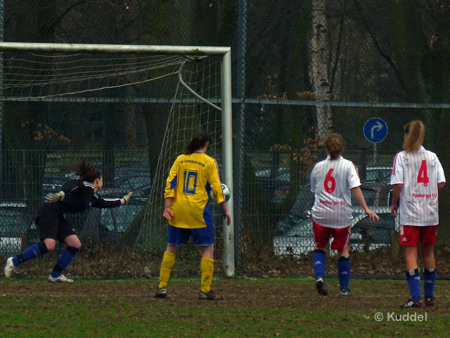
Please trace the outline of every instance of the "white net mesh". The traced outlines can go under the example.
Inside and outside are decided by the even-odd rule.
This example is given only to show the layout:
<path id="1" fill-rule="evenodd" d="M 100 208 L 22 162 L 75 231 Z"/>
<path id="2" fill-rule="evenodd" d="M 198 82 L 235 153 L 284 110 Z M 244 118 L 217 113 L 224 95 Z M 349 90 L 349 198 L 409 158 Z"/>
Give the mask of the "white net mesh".
<path id="1" fill-rule="evenodd" d="M 113 89 L 135 86 L 134 97 L 152 97 L 148 91 L 150 87 L 145 85 L 149 82 L 155 82 L 175 75 L 179 72 L 180 66 L 188 60 L 180 55 L 167 56 L 155 55 L 144 56 L 128 55 L 76 54 L 46 54 L 24 53 L 5 53 L 4 60 L 3 94 L 6 100 L 40 98 L 66 97 L 73 95 L 87 97 L 95 95 L 109 95 Z"/>
<path id="2" fill-rule="evenodd" d="M 221 173 L 222 153 L 222 134 L 221 111 L 197 97 L 199 96 L 212 101 L 220 97 L 221 92 L 220 83 L 220 60 L 213 58 L 187 64 L 183 68 L 181 75 L 183 81 L 191 90 L 179 83 L 176 93 L 175 100 L 167 120 L 167 125 L 149 200 L 146 210 L 138 243 L 138 247 L 149 249 L 164 248 L 166 244 L 167 223 L 162 217 L 164 206 L 164 191 L 168 174 L 175 159 L 185 151 L 187 145 L 197 131 L 205 131 L 212 137 L 211 145 L 208 150 L 208 154 L 217 160 Z M 217 205 L 212 206 L 214 223 L 219 231 L 216 234 L 216 239 L 221 236 L 221 218 Z M 195 96 L 192 91 L 196 92 Z"/>

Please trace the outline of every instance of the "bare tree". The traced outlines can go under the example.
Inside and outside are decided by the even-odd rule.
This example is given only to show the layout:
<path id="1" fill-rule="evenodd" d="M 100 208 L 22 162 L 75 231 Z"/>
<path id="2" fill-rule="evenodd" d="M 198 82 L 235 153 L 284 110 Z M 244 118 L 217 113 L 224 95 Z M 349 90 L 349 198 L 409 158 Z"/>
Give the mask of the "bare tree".
<path id="1" fill-rule="evenodd" d="M 312 0 L 312 34 L 310 46 L 311 50 L 311 76 L 313 88 L 316 94 L 316 99 L 322 101 L 330 100 L 331 91 L 328 76 L 327 59 L 328 61 L 328 51 L 326 43 L 327 29 L 327 25 L 325 11 L 325 0 Z M 323 139 L 332 132 L 332 112 L 330 106 L 317 106 L 317 121 L 318 131 L 320 139 Z"/>

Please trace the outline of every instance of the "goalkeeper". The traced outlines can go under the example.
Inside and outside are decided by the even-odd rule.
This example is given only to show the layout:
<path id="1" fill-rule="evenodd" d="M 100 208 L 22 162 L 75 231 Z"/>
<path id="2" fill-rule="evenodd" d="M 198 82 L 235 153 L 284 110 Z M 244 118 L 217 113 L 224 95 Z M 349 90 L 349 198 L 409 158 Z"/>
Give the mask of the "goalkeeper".
<path id="1" fill-rule="evenodd" d="M 48 194 L 45 199 L 47 203 L 43 203 L 39 209 L 36 221 L 39 230 L 40 242 L 33 245 L 18 255 L 13 257 L 8 258 L 4 271 L 6 278 L 10 278 L 17 267 L 23 263 L 54 250 L 57 240 L 65 244 L 65 248 L 62 252 L 48 278 L 50 282 L 72 283 L 73 280 L 65 277 L 62 273 L 73 260 L 81 247 L 81 243 L 72 226 L 65 218 L 63 214 L 83 212 L 91 207 L 104 208 L 113 208 L 128 204 L 133 192 L 131 192 L 122 198 L 110 199 L 103 199 L 95 194 L 103 188 L 103 178 L 100 172 L 83 159 L 77 168 L 70 166 L 79 175 L 80 179 L 76 180 L 72 180 L 64 184 L 60 192 L 53 194 Z"/>
<path id="2" fill-rule="evenodd" d="M 227 224 L 231 225 L 231 218 L 224 199 L 216 161 L 205 154 L 210 144 L 209 136 L 205 133 L 197 133 L 188 145 L 186 153 L 178 157 L 172 167 L 167 182 L 165 192 L 165 209 L 163 215 L 169 222 L 168 229 L 167 248 L 162 260 L 160 272 L 160 282 L 155 297 L 164 299 L 167 295 L 167 286 L 179 247 L 186 244 L 192 234 L 195 246 L 200 246 L 202 251 L 201 268 L 201 290 L 199 294 L 199 299 L 212 300 L 218 300 L 223 299 L 211 290 L 211 286 L 214 270 L 214 228 L 208 200 L 208 192 L 212 189 L 217 198 L 217 202 L 222 208 L 223 217 L 227 219 Z"/>

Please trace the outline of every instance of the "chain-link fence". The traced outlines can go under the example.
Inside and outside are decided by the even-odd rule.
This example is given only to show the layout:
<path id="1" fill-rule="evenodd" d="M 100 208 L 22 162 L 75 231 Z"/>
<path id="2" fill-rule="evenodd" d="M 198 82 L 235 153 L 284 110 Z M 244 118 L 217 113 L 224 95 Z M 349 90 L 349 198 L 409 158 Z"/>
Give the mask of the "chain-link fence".
<path id="1" fill-rule="evenodd" d="M 0 0 L 0 39 L 9 42 L 46 42 L 119 44 L 231 46 L 233 66 L 234 152 L 234 202 L 235 252 L 237 272 L 274 275 L 311 272 L 312 229 L 309 216 L 313 199 L 309 186 L 309 174 L 314 163 L 326 157 L 320 141 L 330 132 L 340 133 L 346 141 L 345 157 L 358 167 L 366 200 L 383 218 L 377 225 L 370 224 L 355 206 L 352 239 L 353 272 L 363 275 L 400 273 L 403 265 L 402 251 L 398 244 L 397 224 L 388 211 L 391 188 L 388 183 L 394 155 L 402 148 L 404 123 L 420 118 L 428 127 L 424 147 L 437 153 L 446 172 L 450 172 L 450 161 L 445 151 L 448 142 L 450 75 L 448 42 L 449 38 L 450 5 L 444 1 L 315 0 L 259 1 L 221 1 L 188 0 L 184 2 L 103 0 L 76 1 L 32 0 L 16 1 Z M 73 265 L 73 273 L 95 276 L 143 276 L 144 266 L 156 272 L 161 252 L 133 252 L 133 234 L 123 237 L 123 231 L 142 220 L 142 206 L 146 205 L 164 134 L 163 129 L 170 107 L 167 100 L 174 95 L 170 81 L 136 96 L 136 88 L 110 91 L 92 103 L 80 94 L 72 95 L 73 101 L 44 100 L 3 102 L 1 117 L 1 208 L 4 212 L 0 254 L 4 257 L 28 244 L 34 229 L 31 221 L 45 193 L 59 186 L 70 172 L 64 164 L 88 157 L 105 174 L 105 189 L 114 196 L 127 192 L 128 184 L 138 184 L 143 194 L 124 213 L 91 211 L 74 222 L 80 225 L 80 235 L 86 247 L 100 249 L 83 252 Z M 447 241 L 450 197 L 445 188 L 440 194 L 440 227 L 437 246 L 438 269 L 448 273 L 450 260 Z M 369 142 L 362 131 L 366 121 L 375 117 L 382 119 L 388 128 L 386 139 L 376 144 Z M 28 73 L 45 77 L 50 66 L 54 74 L 59 68 L 55 64 Z M 2 81 L 12 78 L 5 70 L 11 60 L 3 54 Z M 44 257 L 38 270 L 35 266 L 28 273 L 40 273 L 48 266 Z M 116 76 L 118 86 L 137 78 Z M 36 135 L 54 135 L 53 139 L 35 140 Z M 182 259 L 197 255 L 188 249 Z M 182 273 L 199 270 L 195 265 Z M 9 223 L 17 225 L 14 231 L 8 229 Z M 2 97 L 8 89 L 2 85 Z M 336 271 L 331 263 L 328 272 Z M 128 64 L 136 67 L 137 59 Z M 27 82 L 26 76 L 16 80 Z"/>

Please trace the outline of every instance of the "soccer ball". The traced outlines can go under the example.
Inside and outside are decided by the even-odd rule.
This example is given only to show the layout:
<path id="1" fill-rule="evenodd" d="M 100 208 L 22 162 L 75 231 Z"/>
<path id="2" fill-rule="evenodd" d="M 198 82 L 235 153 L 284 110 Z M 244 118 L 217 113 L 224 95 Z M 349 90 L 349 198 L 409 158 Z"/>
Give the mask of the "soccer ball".
<path id="1" fill-rule="evenodd" d="M 227 202 L 230 200 L 231 196 L 231 192 L 227 185 L 226 185 L 222 183 L 221 185 L 225 201 Z M 213 190 L 211 189 L 209 193 L 210 200 L 216 203 L 217 203 L 216 197 L 214 194 Z"/>

